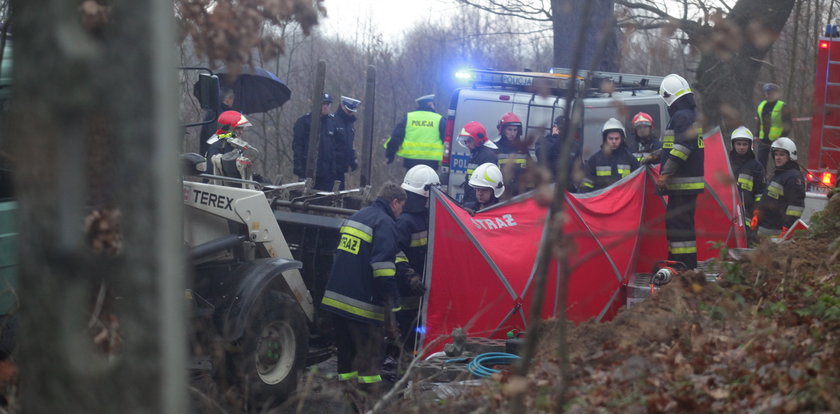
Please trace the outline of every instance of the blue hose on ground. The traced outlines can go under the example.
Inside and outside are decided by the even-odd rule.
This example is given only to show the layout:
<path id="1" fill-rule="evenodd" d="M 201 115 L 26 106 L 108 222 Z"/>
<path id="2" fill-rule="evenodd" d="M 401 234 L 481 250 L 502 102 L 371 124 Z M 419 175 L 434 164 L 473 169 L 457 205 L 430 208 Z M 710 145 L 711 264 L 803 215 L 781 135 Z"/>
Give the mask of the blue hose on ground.
<path id="1" fill-rule="evenodd" d="M 491 352 L 478 355 L 470 361 L 467 367 L 470 372 L 477 377 L 488 377 L 493 374 L 502 372 L 501 370 L 490 368 L 488 367 L 492 365 L 510 364 L 521 358 L 518 356 L 513 354 L 500 352 Z"/>

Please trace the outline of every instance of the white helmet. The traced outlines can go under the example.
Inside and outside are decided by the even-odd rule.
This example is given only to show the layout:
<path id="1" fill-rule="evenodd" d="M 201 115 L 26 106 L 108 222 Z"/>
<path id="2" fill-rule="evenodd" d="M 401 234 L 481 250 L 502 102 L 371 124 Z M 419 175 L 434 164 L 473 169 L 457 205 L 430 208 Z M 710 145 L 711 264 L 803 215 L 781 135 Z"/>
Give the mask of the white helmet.
<path id="1" fill-rule="evenodd" d="M 424 197 L 429 197 L 429 191 L 432 186 L 436 186 L 440 184 L 439 178 L 436 172 L 431 167 L 421 164 L 413 167 L 407 171 L 401 186 L 404 190 L 420 195 Z"/>
<path id="2" fill-rule="evenodd" d="M 495 197 L 498 198 L 504 193 L 505 188 L 502 173 L 498 166 L 492 163 L 486 163 L 477 167 L 472 174 L 469 181 L 469 185 L 473 187 L 478 187 L 493 188 Z"/>
<path id="3" fill-rule="evenodd" d="M 680 97 L 689 93 L 693 93 L 688 82 L 681 76 L 674 74 L 668 74 L 663 80 L 660 86 L 659 91 L 660 96 L 664 99 L 667 105 L 670 106 Z"/>
<path id="4" fill-rule="evenodd" d="M 739 140 L 749 140 L 751 143 L 754 139 L 754 135 L 748 128 L 744 126 L 740 126 L 733 131 L 731 135 L 731 141 Z"/>
<path id="5" fill-rule="evenodd" d="M 605 141 L 607 132 L 615 130 L 621 133 L 622 140 L 624 140 L 626 136 L 625 130 L 622 122 L 614 118 L 610 118 L 603 124 L 602 131 L 602 137 Z"/>
<path id="6" fill-rule="evenodd" d="M 771 151 L 778 149 L 787 151 L 789 155 L 791 160 L 796 161 L 798 157 L 797 156 L 797 149 L 795 143 L 790 138 L 784 137 L 779 137 L 772 143 L 771 147 Z"/>

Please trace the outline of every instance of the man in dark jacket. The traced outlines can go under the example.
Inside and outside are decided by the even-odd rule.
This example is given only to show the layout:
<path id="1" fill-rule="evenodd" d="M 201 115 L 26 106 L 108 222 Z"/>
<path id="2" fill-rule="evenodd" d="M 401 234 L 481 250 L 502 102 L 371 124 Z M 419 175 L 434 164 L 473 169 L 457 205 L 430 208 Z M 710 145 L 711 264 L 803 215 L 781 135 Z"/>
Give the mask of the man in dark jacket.
<path id="1" fill-rule="evenodd" d="M 411 168 L 406 174 L 401 187 L 406 191 L 407 199 L 403 212 L 397 219 L 396 223 L 399 234 L 399 246 L 405 258 L 408 269 L 401 268 L 399 256 L 397 265 L 398 273 L 397 277 L 400 294 L 401 309 L 396 315 L 406 350 L 414 352 L 419 307 L 423 291 L 423 280 L 429 237 L 429 199 L 431 188 L 440 185 L 438 174 L 430 167 L 425 165 L 418 165 Z"/>
<path id="2" fill-rule="evenodd" d="M 385 144 L 387 163 L 392 163 L 397 155 L 404 159 L 404 166 L 407 170 L 416 165 L 423 164 L 437 170 L 443 155 L 443 142 L 445 134 L 445 123 L 442 116 L 435 112 L 434 95 L 425 95 L 416 99 L 417 109 L 407 114 L 395 127 L 390 138 Z"/>
<path id="3" fill-rule="evenodd" d="M 679 75 L 671 74 L 664 78 L 660 87 L 660 94 L 668 106 L 670 118 L 663 140 L 660 173 L 656 184 L 661 194 L 669 196 L 666 208 L 666 235 L 668 242 L 668 259 L 682 262 L 690 269 L 696 268 L 697 264 L 696 231 L 694 222 L 697 196 L 704 191 L 704 146 L 702 132 L 695 123 L 696 117 L 694 95 L 687 81 Z"/>
<path id="4" fill-rule="evenodd" d="M 461 131 L 457 139 L 458 143 L 462 146 L 470 150 L 470 158 L 467 165 L 465 180 L 462 185 L 464 192 L 462 200 L 462 204 L 469 203 L 475 201 L 475 190 L 469 185 L 470 177 L 478 166 L 487 163 L 498 165 L 497 146 L 487 137 L 485 128 L 478 122 L 474 121 L 466 124 Z"/>
<path id="5" fill-rule="evenodd" d="M 542 139 L 537 141 L 535 146 L 536 156 L 540 166 L 546 168 L 550 171 L 552 178 L 556 178 L 557 168 L 557 164 L 563 144 L 566 131 L 566 118 L 562 115 L 555 118 L 551 132 Z M 580 143 L 575 134 L 571 134 L 569 138 L 574 141 L 571 144 L 570 150 L 568 158 L 564 161 L 564 165 L 567 170 L 567 191 L 576 191 L 580 179 L 578 175 L 583 172 L 583 162 L 580 153 Z"/>
<path id="6" fill-rule="evenodd" d="M 639 167 L 639 163 L 628 150 L 625 140 L 625 131 L 622 123 L 615 118 L 611 118 L 604 123 L 602 130 L 603 143 L 600 151 L 594 154 L 586 163 L 586 176 L 581 185 L 581 191 L 585 192 L 597 190 L 607 187 L 625 177 Z"/>
<path id="7" fill-rule="evenodd" d="M 731 135 L 732 150 L 729 157 L 733 175 L 736 179 L 743 207 L 746 227 L 750 230 L 756 200 L 760 198 L 765 186 L 765 169 L 756 159 L 751 147 L 753 143 L 754 137 L 752 133 L 748 128 L 742 126 L 735 129 Z M 748 237 L 752 242 L 753 232 L 748 229 Z"/>
<path id="8" fill-rule="evenodd" d="M 340 175 L 343 181 L 343 175 L 349 171 L 355 171 L 358 167 L 354 147 L 356 114 L 361 101 L 349 97 L 341 96 L 339 107 L 334 114 L 334 118 L 338 123 L 340 131 L 340 135 L 344 138 L 344 142 L 340 145 L 340 150 L 336 151 L 337 157 L 335 164 L 336 170 L 336 175 Z"/>
<path id="9" fill-rule="evenodd" d="M 372 205 L 350 216 L 341 227 L 341 238 L 335 254 L 332 269 L 321 304 L 323 310 L 332 313 L 336 339 L 338 363 L 337 369 L 340 380 L 356 380 L 364 387 L 372 387 L 374 391 L 381 382 L 381 369 L 384 357 L 384 338 L 387 334 L 396 336 L 396 326 L 392 311 L 400 306 L 395 278 L 396 270 L 395 262 L 398 249 L 398 234 L 395 219 L 401 214 L 406 201 L 406 192 L 395 183 L 387 182 Z"/>
<path id="10" fill-rule="evenodd" d="M 331 191 L 335 181 L 340 181 L 340 189 L 344 189 L 344 173 L 347 167 L 342 168 L 337 165 L 337 161 L 345 157 L 346 147 L 341 127 L 335 116 L 330 113 L 332 98 L 329 94 L 325 94 L 322 101 L 320 117 L 320 137 L 317 158 L 317 165 L 314 188 L 320 190 Z M 293 130 L 294 134 L 293 143 L 294 165 L 294 173 L 301 179 L 306 178 L 309 137 L 312 115 L 307 112 L 296 121 Z"/>
<path id="11" fill-rule="evenodd" d="M 773 155 L 775 170 L 758 204 L 758 235 L 778 236 L 783 234 L 802 216 L 806 191 L 804 178 L 796 161 L 798 157 L 795 143 L 787 137 L 780 137 L 773 142 L 771 149 Z"/>
<path id="12" fill-rule="evenodd" d="M 509 191 L 511 198 L 534 187 L 532 183 L 522 182 L 524 174 L 528 167 L 528 163 L 532 161 L 530 150 L 530 142 L 523 139 L 523 125 L 519 117 L 514 112 L 507 112 L 501 116 L 497 126 L 498 136 L 494 141 L 498 148 L 498 154 L 499 166 L 507 180 L 505 184 Z"/>
<path id="13" fill-rule="evenodd" d="M 653 118 L 648 114 L 643 112 L 639 112 L 632 118 L 633 128 L 633 132 L 630 137 L 633 143 L 632 153 L 641 164 L 658 164 L 660 156 L 662 143 L 653 132 Z"/>

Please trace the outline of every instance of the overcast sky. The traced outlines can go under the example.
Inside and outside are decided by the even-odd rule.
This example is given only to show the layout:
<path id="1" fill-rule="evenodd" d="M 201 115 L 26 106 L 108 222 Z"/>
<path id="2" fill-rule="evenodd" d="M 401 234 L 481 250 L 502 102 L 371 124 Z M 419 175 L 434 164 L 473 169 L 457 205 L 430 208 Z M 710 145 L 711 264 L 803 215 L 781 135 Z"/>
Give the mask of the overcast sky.
<path id="1" fill-rule="evenodd" d="M 415 24 L 419 22 L 428 21 L 430 17 L 445 10 L 455 8 L 455 1 L 433 0 L 325 0 L 324 4 L 328 11 L 328 18 L 322 20 L 318 28 L 327 34 L 355 33 L 354 26 L 368 19 L 372 20 L 385 39 L 393 40 Z"/>

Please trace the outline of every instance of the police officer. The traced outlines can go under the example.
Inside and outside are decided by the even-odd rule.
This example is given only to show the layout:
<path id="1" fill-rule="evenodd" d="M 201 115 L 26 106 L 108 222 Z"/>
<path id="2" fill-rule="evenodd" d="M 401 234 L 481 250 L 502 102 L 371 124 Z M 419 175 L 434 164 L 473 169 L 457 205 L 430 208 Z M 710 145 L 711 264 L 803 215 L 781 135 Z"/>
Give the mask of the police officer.
<path id="1" fill-rule="evenodd" d="M 581 185 L 581 192 L 593 191 L 607 187 L 625 177 L 639 167 L 638 160 L 628 151 L 625 139 L 625 132 L 622 122 L 614 118 L 609 118 L 602 127 L 602 138 L 603 142 L 600 150 L 591 157 L 586 164 L 586 176 Z"/>
<path id="2" fill-rule="evenodd" d="M 405 258 L 405 269 L 401 264 L 401 257 L 397 257 L 397 277 L 400 294 L 400 311 L 396 314 L 402 336 L 408 350 L 413 350 L 415 342 L 417 321 L 421 296 L 423 292 L 423 280 L 429 237 L 429 199 L 431 188 L 440 185 L 438 174 L 430 167 L 425 165 L 417 165 L 408 170 L 401 186 L 406 192 L 407 200 L 403 212 L 397 219 L 397 228 L 399 232 L 399 246 Z"/>
<path id="3" fill-rule="evenodd" d="M 337 163 L 344 153 L 346 148 L 345 139 L 342 135 L 342 128 L 334 115 L 330 113 L 332 101 L 330 94 L 324 94 L 322 101 L 320 116 L 321 122 L 315 181 L 313 187 L 320 190 L 331 191 L 335 181 L 340 181 L 340 189 L 344 189 L 344 173 L 347 167 L 343 170 Z M 310 113 L 306 113 L 295 122 L 293 132 L 294 173 L 301 179 L 305 178 L 307 166 L 309 136 L 312 117 Z"/>
<path id="4" fill-rule="evenodd" d="M 395 278 L 396 270 L 395 261 L 398 250 L 395 218 L 401 214 L 406 201 L 406 192 L 395 183 L 387 182 L 371 205 L 350 216 L 343 224 L 340 231 L 341 237 L 335 255 L 332 269 L 321 304 L 323 310 L 332 313 L 336 338 L 339 380 L 357 380 L 363 387 L 376 389 L 381 380 L 380 372 L 384 356 L 384 338 L 387 334 L 396 336 L 396 326 L 392 311 L 398 307 L 398 296 Z"/>
<path id="5" fill-rule="evenodd" d="M 489 163 L 485 163 L 476 168 L 469 181 L 469 186 L 473 188 L 476 196 L 476 200 L 463 203 L 463 207 L 473 212 L 487 208 L 498 203 L 499 199 L 505 191 L 504 179 L 501 171 L 495 164 Z"/>
<path id="6" fill-rule="evenodd" d="M 633 130 L 632 139 L 634 146 L 632 150 L 633 154 L 640 163 L 645 164 L 658 164 L 661 150 L 662 143 L 653 132 L 653 118 L 648 114 L 644 112 L 639 112 L 632 118 Z"/>
<path id="7" fill-rule="evenodd" d="M 506 185 L 512 196 L 518 195 L 522 190 L 528 189 L 530 186 L 520 180 L 528 166 L 528 163 L 531 159 L 529 148 L 529 142 L 522 139 L 523 131 L 523 126 L 519 117 L 514 112 L 507 112 L 501 116 L 497 126 L 498 136 L 493 140 L 498 147 L 498 160 L 500 169 L 504 171 L 504 175 L 507 180 Z"/>
<path id="8" fill-rule="evenodd" d="M 566 119 L 563 115 L 556 117 L 552 125 L 551 132 L 542 139 L 537 141 L 535 148 L 536 155 L 539 165 L 549 170 L 553 179 L 556 176 L 558 159 L 564 142 L 566 130 Z M 583 170 L 583 163 L 580 154 L 580 143 L 575 137 L 575 135 L 571 135 L 569 139 L 575 141 L 571 143 L 569 155 L 567 159 L 563 161 L 564 168 L 567 168 L 567 191 L 575 191 L 580 180 L 576 175 L 581 175 L 577 173 Z"/>
<path id="9" fill-rule="evenodd" d="M 470 150 L 470 158 L 467 165 L 465 180 L 462 186 L 464 193 L 462 201 L 463 204 L 469 203 L 475 201 L 475 191 L 469 184 L 470 179 L 476 168 L 481 165 L 487 163 L 498 165 L 497 146 L 487 136 L 486 131 L 481 123 L 474 121 L 466 124 L 462 129 L 457 139 L 458 144 Z"/>
<path id="10" fill-rule="evenodd" d="M 758 133 L 757 152 L 757 159 L 762 165 L 766 167 L 770 151 L 770 147 L 773 141 L 782 136 L 786 137 L 790 136 L 790 131 L 792 123 L 792 117 L 790 111 L 785 102 L 780 100 L 781 93 L 779 85 L 768 83 L 763 86 L 765 98 L 757 107 L 757 129 Z"/>
<path id="11" fill-rule="evenodd" d="M 389 164 L 394 161 L 395 156 L 401 156 L 404 160 L 404 166 L 407 170 L 418 164 L 428 165 L 436 171 L 443 156 L 443 138 L 445 134 L 445 123 L 442 116 L 435 112 L 434 95 L 424 95 L 416 99 L 417 109 L 407 114 L 395 127 L 390 138 L 386 143 L 386 159 Z"/>
<path id="12" fill-rule="evenodd" d="M 657 182 L 657 186 L 661 193 L 668 196 L 666 211 L 666 234 L 668 242 L 668 259 L 683 262 L 690 270 L 697 267 L 696 235 L 694 221 L 697 195 L 704 191 L 704 147 L 701 130 L 695 125 L 696 117 L 694 95 L 687 81 L 679 75 L 671 74 L 664 78 L 660 86 L 659 93 L 668 106 L 670 118 L 663 140 L 660 173 Z"/>
<path id="13" fill-rule="evenodd" d="M 747 228 L 750 228 L 756 200 L 760 198 L 765 186 L 765 169 L 757 160 L 751 148 L 754 140 L 752 132 L 744 126 L 740 126 L 733 131 L 731 135 L 732 150 L 729 157 L 733 175 L 736 179 L 744 210 L 744 214 Z M 751 231 L 748 238 L 753 239 Z"/>
<path id="14" fill-rule="evenodd" d="M 341 95 L 339 107 L 335 112 L 334 117 L 338 124 L 340 130 L 340 134 L 345 140 L 336 152 L 336 160 L 335 164 L 336 170 L 336 175 L 343 178 L 345 173 L 357 170 L 358 166 L 354 147 L 356 114 L 361 101 L 351 98 Z"/>
<path id="15" fill-rule="evenodd" d="M 758 203 L 758 235 L 783 235 L 801 216 L 804 209 L 805 190 L 805 182 L 797 162 L 797 149 L 795 143 L 787 137 L 778 137 L 771 146 L 775 168 L 772 176 Z"/>

